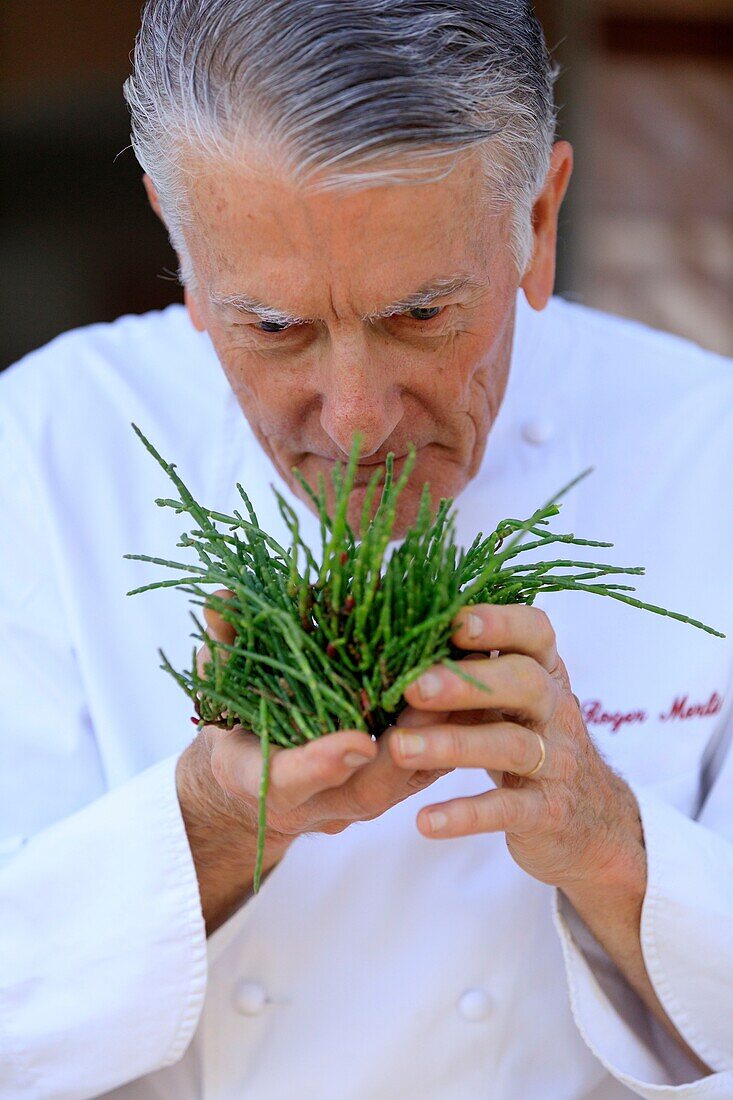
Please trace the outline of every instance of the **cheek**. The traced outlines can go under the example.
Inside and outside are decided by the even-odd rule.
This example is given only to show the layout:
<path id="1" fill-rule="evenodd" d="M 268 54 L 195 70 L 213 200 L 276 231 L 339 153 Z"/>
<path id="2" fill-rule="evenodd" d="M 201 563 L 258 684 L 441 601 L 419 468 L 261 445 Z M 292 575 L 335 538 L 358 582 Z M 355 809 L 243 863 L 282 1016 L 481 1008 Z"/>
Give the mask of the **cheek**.
<path id="1" fill-rule="evenodd" d="M 480 343 L 471 332 L 463 330 L 455 332 L 449 341 L 443 343 L 438 354 L 425 365 L 429 368 L 410 372 L 415 392 L 432 410 L 439 411 L 442 417 L 465 410 L 469 402 L 473 377 L 480 368 Z"/>
<path id="2" fill-rule="evenodd" d="M 313 395 L 308 393 L 302 373 L 296 378 L 293 371 L 275 357 L 263 356 L 254 351 L 237 346 L 236 339 L 217 339 L 210 333 L 217 354 L 229 384 L 243 412 L 252 426 L 266 435 L 279 435 L 294 431 L 303 424 L 313 403 Z"/>

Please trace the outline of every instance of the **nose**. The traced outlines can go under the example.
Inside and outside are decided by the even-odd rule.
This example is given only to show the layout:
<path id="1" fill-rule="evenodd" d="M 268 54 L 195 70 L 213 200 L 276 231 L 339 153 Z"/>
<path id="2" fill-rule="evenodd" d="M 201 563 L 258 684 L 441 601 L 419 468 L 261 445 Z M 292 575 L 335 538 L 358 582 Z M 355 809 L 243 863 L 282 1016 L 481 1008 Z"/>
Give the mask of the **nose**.
<path id="1" fill-rule="evenodd" d="M 362 438 L 360 457 L 364 459 L 376 454 L 389 438 L 404 414 L 401 391 L 390 368 L 365 354 L 357 356 L 334 356 L 323 380 L 320 422 L 322 427 L 344 455 L 348 455 L 351 449 L 354 433 L 360 431 Z"/>

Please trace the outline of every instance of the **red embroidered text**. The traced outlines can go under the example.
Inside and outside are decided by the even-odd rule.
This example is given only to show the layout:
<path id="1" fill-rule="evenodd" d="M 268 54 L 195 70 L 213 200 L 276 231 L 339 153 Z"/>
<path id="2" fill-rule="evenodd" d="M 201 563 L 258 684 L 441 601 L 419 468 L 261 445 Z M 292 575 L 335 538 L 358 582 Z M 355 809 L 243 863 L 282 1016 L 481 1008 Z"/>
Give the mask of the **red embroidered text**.
<path id="1" fill-rule="evenodd" d="M 687 695 L 677 696 L 668 712 L 660 714 L 660 721 L 667 721 L 675 719 L 686 720 L 693 718 L 713 716 L 719 713 L 722 708 L 723 700 L 717 692 L 713 691 L 706 703 L 689 703 Z"/>
<path id="2" fill-rule="evenodd" d="M 617 733 L 621 727 L 627 724 L 641 723 L 646 721 L 649 715 L 643 710 L 634 710 L 626 712 L 606 712 L 600 700 L 593 700 L 582 704 L 582 713 L 586 724 L 599 725 L 609 725 L 613 733 Z"/>

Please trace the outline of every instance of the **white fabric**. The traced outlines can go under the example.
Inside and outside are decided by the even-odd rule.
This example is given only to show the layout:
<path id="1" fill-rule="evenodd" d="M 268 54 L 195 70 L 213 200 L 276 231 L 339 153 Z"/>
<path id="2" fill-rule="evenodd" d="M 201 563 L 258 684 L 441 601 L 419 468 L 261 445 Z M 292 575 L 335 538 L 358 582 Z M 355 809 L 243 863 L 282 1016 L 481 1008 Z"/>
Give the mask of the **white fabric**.
<path id="1" fill-rule="evenodd" d="M 590 594 L 552 593 L 537 601 L 549 614 L 592 736 L 639 797 L 649 861 L 641 947 L 656 992 L 684 1039 L 715 1072 L 703 1079 L 657 1024 L 563 898 L 515 866 L 500 834 L 431 842 L 419 834 L 414 821 L 421 805 L 487 789 L 491 780 L 479 769 L 455 771 L 383 816 L 335 835 L 299 837 L 251 901 L 206 941 L 193 866 L 174 786 L 175 761 L 192 735 L 189 700 L 160 668 L 159 646 L 176 668 L 188 664 L 196 647 L 186 596 L 169 589 L 128 597 L 127 590 L 169 575 L 157 566 L 123 560 L 126 552 L 177 558 L 186 518 L 154 505 L 172 486 L 129 427 L 134 420 L 205 504 L 225 510 L 236 505 L 236 480 L 247 486 L 265 528 L 285 537 L 269 483 L 289 498 L 314 546 L 317 522 L 280 479 L 248 427 L 205 335 L 195 333 L 182 306 L 67 333 L 0 375 L 0 677 L 0 1096 L 5 1100 L 74 1100 L 111 1094 L 119 1100 L 416 1100 L 618 1100 L 623 1097 L 733 1097 L 733 759 L 729 752 L 733 679 L 733 589 L 728 576 L 733 527 L 729 482 L 733 461 L 733 371 L 729 362 L 670 337 L 556 299 L 539 315 L 520 299 L 510 381 L 479 472 L 457 499 L 460 542 L 507 516 L 525 516 L 589 464 L 596 470 L 567 497 L 555 528 L 616 543 L 605 561 L 648 568 L 636 581 L 639 598 L 693 615 L 728 633 L 727 639 Z"/>

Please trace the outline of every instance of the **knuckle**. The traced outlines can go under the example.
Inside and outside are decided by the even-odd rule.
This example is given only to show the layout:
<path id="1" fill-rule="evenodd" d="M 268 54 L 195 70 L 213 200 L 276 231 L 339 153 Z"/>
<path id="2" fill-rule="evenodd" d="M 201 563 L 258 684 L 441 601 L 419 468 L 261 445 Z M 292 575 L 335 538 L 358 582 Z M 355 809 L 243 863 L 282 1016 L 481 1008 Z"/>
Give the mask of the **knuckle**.
<path id="1" fill-rule="evenodd" d="M 532 663 L 532 671 L 530 677 L 532 698 L 534 703 L 539 704 L 547 702 L 550 696 L 554 697 L 555 692 L 551 690 L 551 681 L 547 674 L 534 660 Z"/>
<path id="2" fill-rule="evenodd" d="M 407 780 L 407 787 L 413 791 L 419 791 L 432 784 L 433 782 L 454 770 L 452 767 L 446 769 L 424 770 L 413 773 Z"/>
<path id="3" fill-rule="evenodd" d="M 268 816 L 268 824 L 275 826 L 277 822 L 269 820 L 270 815 L 279 818 L 295 809 L 297 805 L 296 801 L 288 791 L 271 783 L 267 792 L 266 807 L 266 813 Z"/>
<path id="4" fill-rule="evenodd" d="M 550 679 L 542 668 L 533 658 L 518 655 L 512 664 L 510 689 L 514 695 L 525 700 L 533 709 L 542 708 L 548 696 Z"/>
<path id="5" fill-rule="evenodd" d="M 531 753 L 529 740 L 524 731 L 512 729 L 506 731 L 504 735 L 504 750 L 508 765 L 507 770 L 519 775 L 527 771 L 531 771 L 535 762 L 530 761 Z"/>
<path id="6" fill-rule="evenodd" d="M 507 831 L 528 833 L 536 830 L 538 823 L 538 812 L 537 803 L 533 800 L 529 800 L 520 792 L 517 797 L 508 800 L 507 812 L 508 818 Z"/>
<path id="7" fill-rule="evenodd" d="M 553 713 L 557 704 L 559 688 L 557 684 L 549 674 L 536 662 L 532 661 L 532 669 L 528 677 L 528 684 L 526 693 L 534 710 L 540 714 L 543 720 L 547 720 Z"/>
<path id="8" fill-rule="evenodd" d="M 514 698 L 526 693 L 526 679 L 524 669 L 526 658 L 513 654 L 506 654 L 501 660 L 501 669 L 496 671 L 500 679 L 499 690 Z"/>
<path id="9" fill-rule="evenodd" d="M 563 690 L 558 681 L 548 674 L 544 672 L 545 690 L 545 697 L 546 703 L 545 712 L 547 719 L 555 712 L 560 704 L 563 694 Z"/>
<path id="10" fill-rule="evenodd" d="M 268 808 L 265 817 L 265 826 L 268 836 L 282 838 L 298 836 L 302 830 L 300 824 L 294 821 L 293 816 L 279 810 Z M 256 819 L 253 824 L 257 824 Z M 254 804 L 252 809 L 255 809 Z"/>
<path id="11" fill-rule="evenodd" d="M 209 767 L 213 777 L 225 795 L 233 799 L 251 803 L 255 796 L 245 783 L 243 776 L 238 766 L 239 754 L 231 742 L 226 739 L 222 739 L 214 742 L 209 760 Z"/>
<path id="12" fill-rule="evenodd" d="M 548 646 L 553 644 L 556 640 L 556 633 L 549 617 L 543 609 L 534 607 L 533 610 L 535 614 L 535 629 L 543 643 Z"/>
<path id="13" fill-rule="evenodd" d="M 431 773 L 424 771 L 420 771 L 412 774 L 406 779 L 406 786 L 410 791 L 415 792 L 422 790 L 425 786 L 429 785 Z"/>
<path id="14" fill-rule="evenodd" d="M 508 799 L 505 811 L 506 815 L 507 829 L 519 830 L 525 823 L 524 816 L 519 799 Z"/>
<path id="15" fill-rule="evenodd" d="M 266 824 L 269 831 L 285 836 L 293 835 L 301 831 L 302 825 L 295 814 L 288 808 L 277 804 L 266 809 Z"/>
<path id="16" fill-rule="evenodd" d="M 345 792 L 345 809 L 351 820 L 371 820 L 378 816 L 396 800 L 385 797 L 385 792 L 380 791 L 377 797 L 373 785 L 368 787 L 358 783 L 348 785 Z"/>
<path id="17" fill-rule="evenodd" d="M 447 728 L 430 745 L 431 755 L 438 765 L 445 764 L 449 762 L 459 763 L 465 751 L 465 732 L 459 729 Z"/>
<path id="18" fill-rule="evenodd" d="M 469 798 L 464 804 L 460 815 L 462 819 L 462 825 L 468 830 L 472 832 L 478 831 L 482 827 L 482 823 L 479 808 L 474 798 Z"/>
<path id="19" fill-rule="evenodd" d="M 509 795 L 511 793 L 502 789 L 498 791 L 496 800 L 497 804 L 498 812 L 499 827 L 506 831 L 510 831 L 517 825 L 517 816 L 516 805 L 513 799 Z"/>

